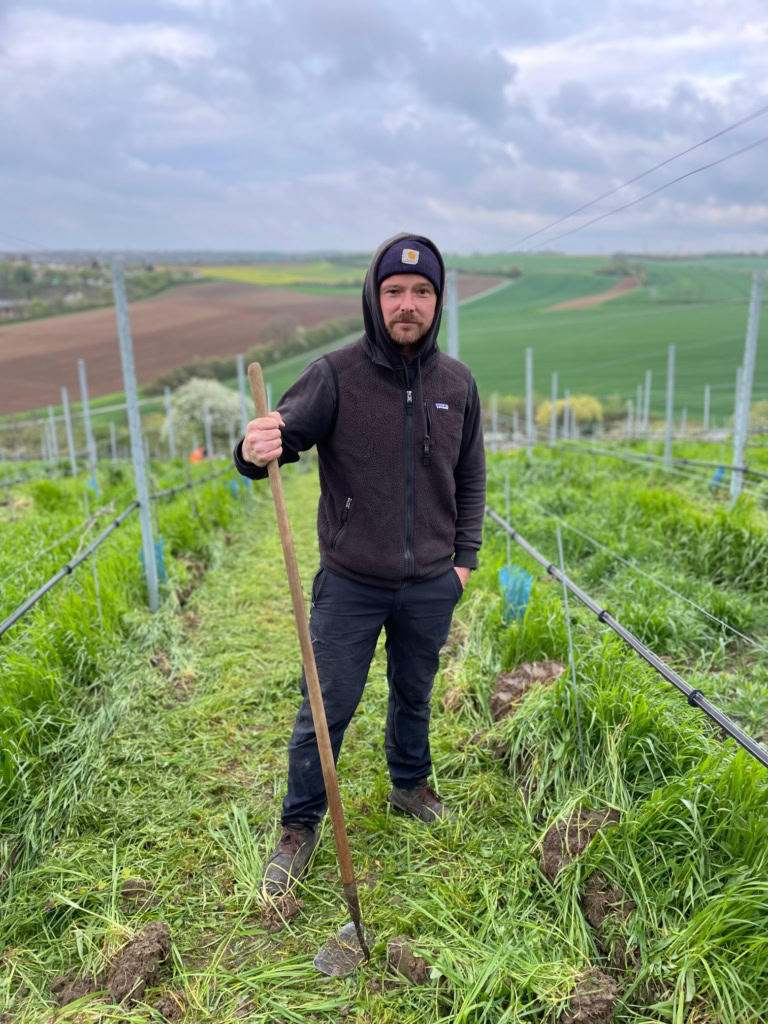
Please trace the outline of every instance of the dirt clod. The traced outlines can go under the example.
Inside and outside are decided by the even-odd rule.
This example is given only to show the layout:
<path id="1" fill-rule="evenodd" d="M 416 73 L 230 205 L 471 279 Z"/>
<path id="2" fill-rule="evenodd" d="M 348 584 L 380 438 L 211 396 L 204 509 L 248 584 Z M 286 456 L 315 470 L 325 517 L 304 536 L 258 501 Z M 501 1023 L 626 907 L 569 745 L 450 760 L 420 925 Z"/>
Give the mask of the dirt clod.
<path id="1" fill-rule="evenodd" d="M 200 625 L 201 617 L 191 610 L 183 614 L 182 619 L 185 630 L 191 631 L 195 629 Z"/>
<path id="2" fill-rule="evenodd" d="M 554 824 L 547 832 L 543 840 L 540 863 L 541 871 L 550 881 L 554 881 L 558 873 L 576 857 L 583 852 L 601 827 L 617 823 L 619 819 L 619 812 L 613 809 L 601 811 L 579 810 L 574 812 L 568 821 L 562 820 Z"/>
<path id="3" fill-rule="evenodd" d="M 538 662 L 524 663 L 511 672 L 501 673 L 497 678 L 490 704 L 491 715 L 495 722 L 516 713 L 519 704 L 533 684 L 551 685 L 566 669 L 562 663 L 552 660 Z"/>
<path id="4" fill-rule="evenodd" d="M 153 1008 L 159 1012 L 166 1020 L 173 1021 L 182 1020 L 185 1014 L 185 1003 L 183 997 L 177 992 L 170 991 L 162 994 L 154 1001 Z"/>
<path id="5" fill-rule="evenodd" d="M 303 901 L 297 899 L 293 893 L 289 892 L 282 896 L 275 897 L 265 904 L 262 910 L 261 925 L 268 933 L 273 934 L 281 930 L 285 924 L 297 916 L 303 906 Z"/>
<path id="6" fill-rule="evenodd" d="M 50 987 L 52 996 L 61 1008 L 96 991 L 97 986 L 93 977 L 89 976 L 79 978 L 72 972 L 67 975 L 54 978 Z"/>
<path id="7" fill-rule="evenodd" d="M 429 982 L 429 965 L 425 959 L 414 954 L 411 945 L 414 940 L 408 936 L 398 936 L 387 943 L 387 962 L 390 970 L 398 973 L 414 984 L 421 985 Z"/>
<path id="8" fill-rule="evenodd" d="M 600 930 L 606 918 L 613 917 L 625 921 L 636 908 L 636 903 L 629 898 L 619 886 L 610 884 L 597 870 L 587 880 L 581 902 L 584 913 L 591 926 L 596 930 Z"/>
<path id="9" fill-rule="evenodd" d="M 162 965 L 170 955 L 171 941 L 167 925 L 161 921 L 151 921 L 117 954 L 113 961 L 107 986 L 110 994 L 115 1002 L 132 1001 L 142 997 L 147 985 L 154 982 Z"/>
<path id="10" fill-rule="evenodd" d="M 169 678 L 172 674 L 173 670 L 166 652 L 162 650 L 158 650 L 153 655 L 150 660 L 152 666 L 158 670 L 165 678 Z"/>
<path id="11" fill-rule="evenodd" d="M 609 1024 L 613 1021 L 618 997 L 616 981 L 594 968 L 582 976 L 572 993 L 567 1008 L 559 1018 L 558 1024 Z"/>

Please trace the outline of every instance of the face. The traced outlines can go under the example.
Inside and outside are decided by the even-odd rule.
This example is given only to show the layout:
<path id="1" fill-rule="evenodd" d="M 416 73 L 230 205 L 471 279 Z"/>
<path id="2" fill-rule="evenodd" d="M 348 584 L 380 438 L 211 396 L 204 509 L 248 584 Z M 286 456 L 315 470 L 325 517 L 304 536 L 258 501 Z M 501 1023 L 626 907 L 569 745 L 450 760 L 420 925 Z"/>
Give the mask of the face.
<path id="1" fill-rule="evenodd" d="M 437 294 L 433 285 L 426 277 L 416 274 L 398 274 L 386 278 L 380 285 L 379 295 L 382 314 L 390 337 L 396 344 L 405 348 L 415 345 L 429 330 L 434 320 L 437 302 Z"/>

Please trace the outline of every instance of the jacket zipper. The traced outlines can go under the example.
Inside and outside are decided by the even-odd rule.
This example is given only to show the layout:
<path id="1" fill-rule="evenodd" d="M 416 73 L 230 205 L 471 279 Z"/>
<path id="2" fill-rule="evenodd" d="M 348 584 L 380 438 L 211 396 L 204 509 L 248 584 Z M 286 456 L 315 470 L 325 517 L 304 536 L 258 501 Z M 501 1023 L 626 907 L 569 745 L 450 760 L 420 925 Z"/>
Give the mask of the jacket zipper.
<path id="1" fill-rule="evenodd" d="M 352 501 L 352 497 L 348 497 L 341 513 L 341 524 L 332 540 L 331 548 L 335 549 L 337 543 L 346 525 Z"/>
<path id="2" fill-rule="evenodd" d="M 414 575 L 413 534 L 414 504 L 413 460 L 413 390 L 406 390 L 405 458 L 405 575 L 408 580 Z"/>

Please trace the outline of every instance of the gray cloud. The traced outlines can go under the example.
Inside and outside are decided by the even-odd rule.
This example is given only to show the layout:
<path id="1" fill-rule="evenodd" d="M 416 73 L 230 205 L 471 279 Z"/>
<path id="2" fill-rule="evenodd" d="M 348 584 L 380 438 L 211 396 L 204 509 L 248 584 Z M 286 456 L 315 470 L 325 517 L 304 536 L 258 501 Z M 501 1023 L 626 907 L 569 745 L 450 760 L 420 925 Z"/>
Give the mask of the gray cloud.
<path id="1" fill-rule="evenodd" d="M 7 206 L 3 224 L 10 234 L 37 239 L 53 247 L 365 248 L 405 224 L 436 234 L 452 249 L 498 248 L 765 103 L 762 53 L 768 18 L 756 0 L 745 0 L 744 19 L 728 33 L 723 26 L 721 0 L 604 1 L 589 8 L 564 0 L 509 4 L 500 0 L 448 0 L 438 8 L 428 0 L 365 2 L 353 0 L 124 0 L 39 0 L 34 9 L 17 0 L 0 7 L 0 88 L 5 128 L 0 138 L 0 184 Z M 708 237 L 707 249 L 741 237 L 743 246 L 768 246 L 768 231 L 762 218 L 764 152 L 757 151 L 685 183 L 681 189 L 566 241 L 573 250 L 637 246 L 637 232 L 655 231 L 659 243 Z M 669 178 L 768 131 L 757 122 L 669 169 Z M 729 210 L 724 222 L 712 214 L 719 206 Z"/>

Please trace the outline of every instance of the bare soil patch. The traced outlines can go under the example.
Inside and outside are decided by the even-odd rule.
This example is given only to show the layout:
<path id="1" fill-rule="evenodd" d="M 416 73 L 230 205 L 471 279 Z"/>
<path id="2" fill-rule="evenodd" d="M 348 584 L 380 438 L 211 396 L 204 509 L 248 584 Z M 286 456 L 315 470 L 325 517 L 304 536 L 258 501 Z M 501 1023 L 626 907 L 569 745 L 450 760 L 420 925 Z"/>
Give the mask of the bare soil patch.
<path id="1" fill-rule="evenodd" d="M 572 309 L 585 308 L 600 304 L 627 292 L 634 290 L 640 286 L 640 281 L 630 275 L 620 279 L 607 291 L 562 302 L 548 307 L 545 312 L 562 311 Z"/>
<path id="2" fill-rule="evenodd" d="M 389 970 L 401 975 L 413 984 L 421 985 L 429 982 L 429 965 L 425 959 L 414 954 L 411 944 L 414 940 L 407 936 L 399 936 L 387 942 L 387 962 Z"/>
<path id="3" fill-rule="evenodd" d="M 501 673 L 497 678 L 490 704 L 491 715 L 494 721 L 498 721 L 515 713 L 521 701 L 534 684 L 551 685 L 566 669 L 562 663 L 552 660 L 539 661 L 541 662 L 523 663 L 510 672 Z"/>
<path id="4" fill-rule="evenodd" d="M 558 873 L 584 851 L 601 827 L 618 823 L 620 814 L 616 809 L 596 810 L 582 810 L 574 811 L 569 820 L 557 821 L 547 832 L 543 840 L 540 864 L 541 871 L 550 881 L 554 881 Z"/>
<path id="5" fill-rule="evenodd" d="M 251 348 L 269 320 L 279 315 L 291 314 L 306 328 L 340 317 L 362 314 L 360 295 L 315 295 L 234 282 L 216 281 L 179 287 L 152 298 L 132 304 L 129 308 L 138 384 L 146 384 L 159 376 L 194 359 L 233 355 Z M 78 397 L 77 359 L 86 359 L 90 395 L 94 397 L 123 390 L 114 308 L 103 308 L 0 327 L 0 408 L 5 413 L 20 412 L 60 401 L 59 387 L 67 386 L 71 397 Z M 459 276 L 459 296 L 464 299 L 492 288 L 502 279 L 481 275 Z"/>
<path id="6" fill-rule="evenodd" d="M 261 917 L 261 925 L 269 934 L 274 934 L 281 930 L 291 920 L 298 915 L 303 905 L 303 901 L 299 900 L 291 891 L 284 895 L 273 898 L 263 906 Z"/>
<path id="7" fill-rule="evenodd" d="M 613 1021 L 618 997 L 618 989 L 615 981 L 595 968 L 591 968 L 578 982 L 571 995 L 568 1007 L 559 1018 L 558 1024 L 609 1024 Z"/>

